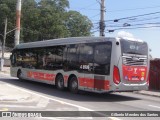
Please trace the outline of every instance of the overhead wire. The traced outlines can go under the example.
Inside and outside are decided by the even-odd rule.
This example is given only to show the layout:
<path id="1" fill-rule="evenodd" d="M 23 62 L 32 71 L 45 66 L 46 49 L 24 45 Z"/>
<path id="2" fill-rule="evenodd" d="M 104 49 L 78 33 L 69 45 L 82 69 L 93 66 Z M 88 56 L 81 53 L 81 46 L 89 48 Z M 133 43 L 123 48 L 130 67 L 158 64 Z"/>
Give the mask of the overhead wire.
<path id="1" fill-rule="evenodd" d="M 156 12 L 155 12 L 143 14 L 132 16 L 120 18 L 111 20 L 105 20 L 105 22 L 110 22 L 108 21 L 117 22 L 120 20 L 124 20 L 127 19 L 140 17 L 152 15 L 156 14 L 160 14 L 160 11 Z"/>

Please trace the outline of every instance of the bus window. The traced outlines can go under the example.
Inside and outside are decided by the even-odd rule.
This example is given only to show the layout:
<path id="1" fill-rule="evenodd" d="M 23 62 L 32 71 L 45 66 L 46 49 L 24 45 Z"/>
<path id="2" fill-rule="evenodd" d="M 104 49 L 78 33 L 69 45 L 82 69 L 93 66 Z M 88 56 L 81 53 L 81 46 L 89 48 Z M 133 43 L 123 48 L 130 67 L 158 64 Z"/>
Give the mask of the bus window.
<path id="1" fill-rule="evenodd" d="M 21 66 L 25 68 L 35 68 L 37 64 L 37 59 L 36 54 L 33 49 L 21 49 L 17 51 L 17 61 L 16 59 L 17 63 L 17 66 Z"/>
<path id="2" fill-rule="evenodd" d="M 51 46 L 53 47 L 40 48 L 38 51 L 38 65 L 40 69 L 53 70 L 62 69 L 63 56 L 63 52 L 64 46 Z"/>
<path id="3" fill-rule="evenodd" d="M 71 70 L 75 70 L 79 69 L 79 67 L 77 63 L 78 63 L 78 58 L 77 45 L 69 45 L 68 49 L 66 50 L 68 50 L 67 55 L 67 59 L 68 69 Z"/>
<path id="4" fill-rule="evenodd" d="M 148 53 L 148 47 L 146 42 L 131 41 L 127 40 L 121 39 L 121 43 L 122 53 L 129 54 L 134 54 L 143 55 L 147 55 Z"/>
<path id="5" fill-rule="evenodd" d="M 54 69 L 62 69 L 63 67 L 63 53 L 65 46 L 58 46 L 56 47 L 55 56 L 55 60 Z"/>
<path id="6" fill-rule="evenodd" d="M 111 53 L 111 49 L 112 45 L 111 42 L 106 42 L 108 43 L 100 43 L 95 46 L 94 62 L 94 68 L 95 74 L 109 75 L 110 73 L 110 67 Z"/>
<path id="7" fill-rule="evenodd" d="M 94 66 L 93 60 L 94 52 L 93 54 L 94 50 L 94 44 L 93 43 L 90 43 L 86 44 L 81 44 L 79 48 L 80 50 L 79 58 L 80 70 L 82 72 L 93 72 L 93 64 Z"/>
<path id="8" fill-rule="evenodd" d="M 44 69 L 44 63 L 45 65 L 44 61 L 45 49 L 46 48 L 36 48 L 36 50 L 35 50 L 37 54 L 37 65 L 36 69 Z"/>
<path id="9" fill-rule="evenodd" d="M 16 66 L 17 61 L 16 60 L 16 52 L 13 52 L 11 56 L 10 57 L 11 61 L 11 65 L 14 66 Z"/>

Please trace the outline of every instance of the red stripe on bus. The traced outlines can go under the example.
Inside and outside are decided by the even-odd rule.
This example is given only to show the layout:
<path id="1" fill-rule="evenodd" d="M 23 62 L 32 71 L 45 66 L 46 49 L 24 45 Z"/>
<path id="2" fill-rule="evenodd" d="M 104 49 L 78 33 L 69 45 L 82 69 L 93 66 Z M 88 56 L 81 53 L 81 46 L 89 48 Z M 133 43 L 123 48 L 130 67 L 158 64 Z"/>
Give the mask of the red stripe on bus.
<path id="1" fill-rule="evenodd" d="M 101 89 L 105 90 L 109 90 L 109 80 L 101 80 L 89 78 L 83 78 L 79 77 L 79 86 L 91 88 Z M 27 77 L 40 80 L 45 80 L 50 81 L 54 80 L 53 81 L 55 80 L 55 76 L 57 75 L 53 74 L 39 72 L 36 72 L 28 71 L 27 73 Z M 64 75 L 64 83 L 66 84 L 68 80 L 68 77 L 70 76 Z"/>
<path id="2" fill-rule="evenodd" d="M 102 80 L 87 78 L 79 78 L 79 86 L 93 88 L 100 89 L 109 90 L 110 86 L 109 85 L 109 80 Z"/>
<path id="3" fill-rule="evenodd" d="M 27 77 L 35 79 L 43 80 L 47 80 L 50 81 L 55 80 L 55 75 L 53 74 L 46 73 L 38 72 L 34 72 L 30 71 L 28 72 L 27 73 Z"/>

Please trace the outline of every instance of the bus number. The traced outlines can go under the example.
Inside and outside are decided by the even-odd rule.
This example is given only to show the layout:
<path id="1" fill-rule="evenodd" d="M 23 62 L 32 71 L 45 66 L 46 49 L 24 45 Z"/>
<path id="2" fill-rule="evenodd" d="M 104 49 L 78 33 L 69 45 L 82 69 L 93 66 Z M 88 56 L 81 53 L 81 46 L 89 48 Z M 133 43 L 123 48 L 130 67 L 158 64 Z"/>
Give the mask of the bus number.
<path id="1" fill-rule="evenodd" d="M 80 65 L 80 69 L 90 70 L 89 69 L 89 65 Z"/>

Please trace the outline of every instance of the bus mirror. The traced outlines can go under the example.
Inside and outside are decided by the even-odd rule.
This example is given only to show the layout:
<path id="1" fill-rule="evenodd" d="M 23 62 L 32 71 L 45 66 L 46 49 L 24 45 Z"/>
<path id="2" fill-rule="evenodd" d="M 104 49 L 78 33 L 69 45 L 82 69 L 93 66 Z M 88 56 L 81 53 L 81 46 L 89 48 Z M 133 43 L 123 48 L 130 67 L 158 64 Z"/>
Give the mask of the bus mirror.
<path id="1" fill-rule="evenodd" d="M 119 45 L 119 42 L 117 40 L 116 45 Z"/>

